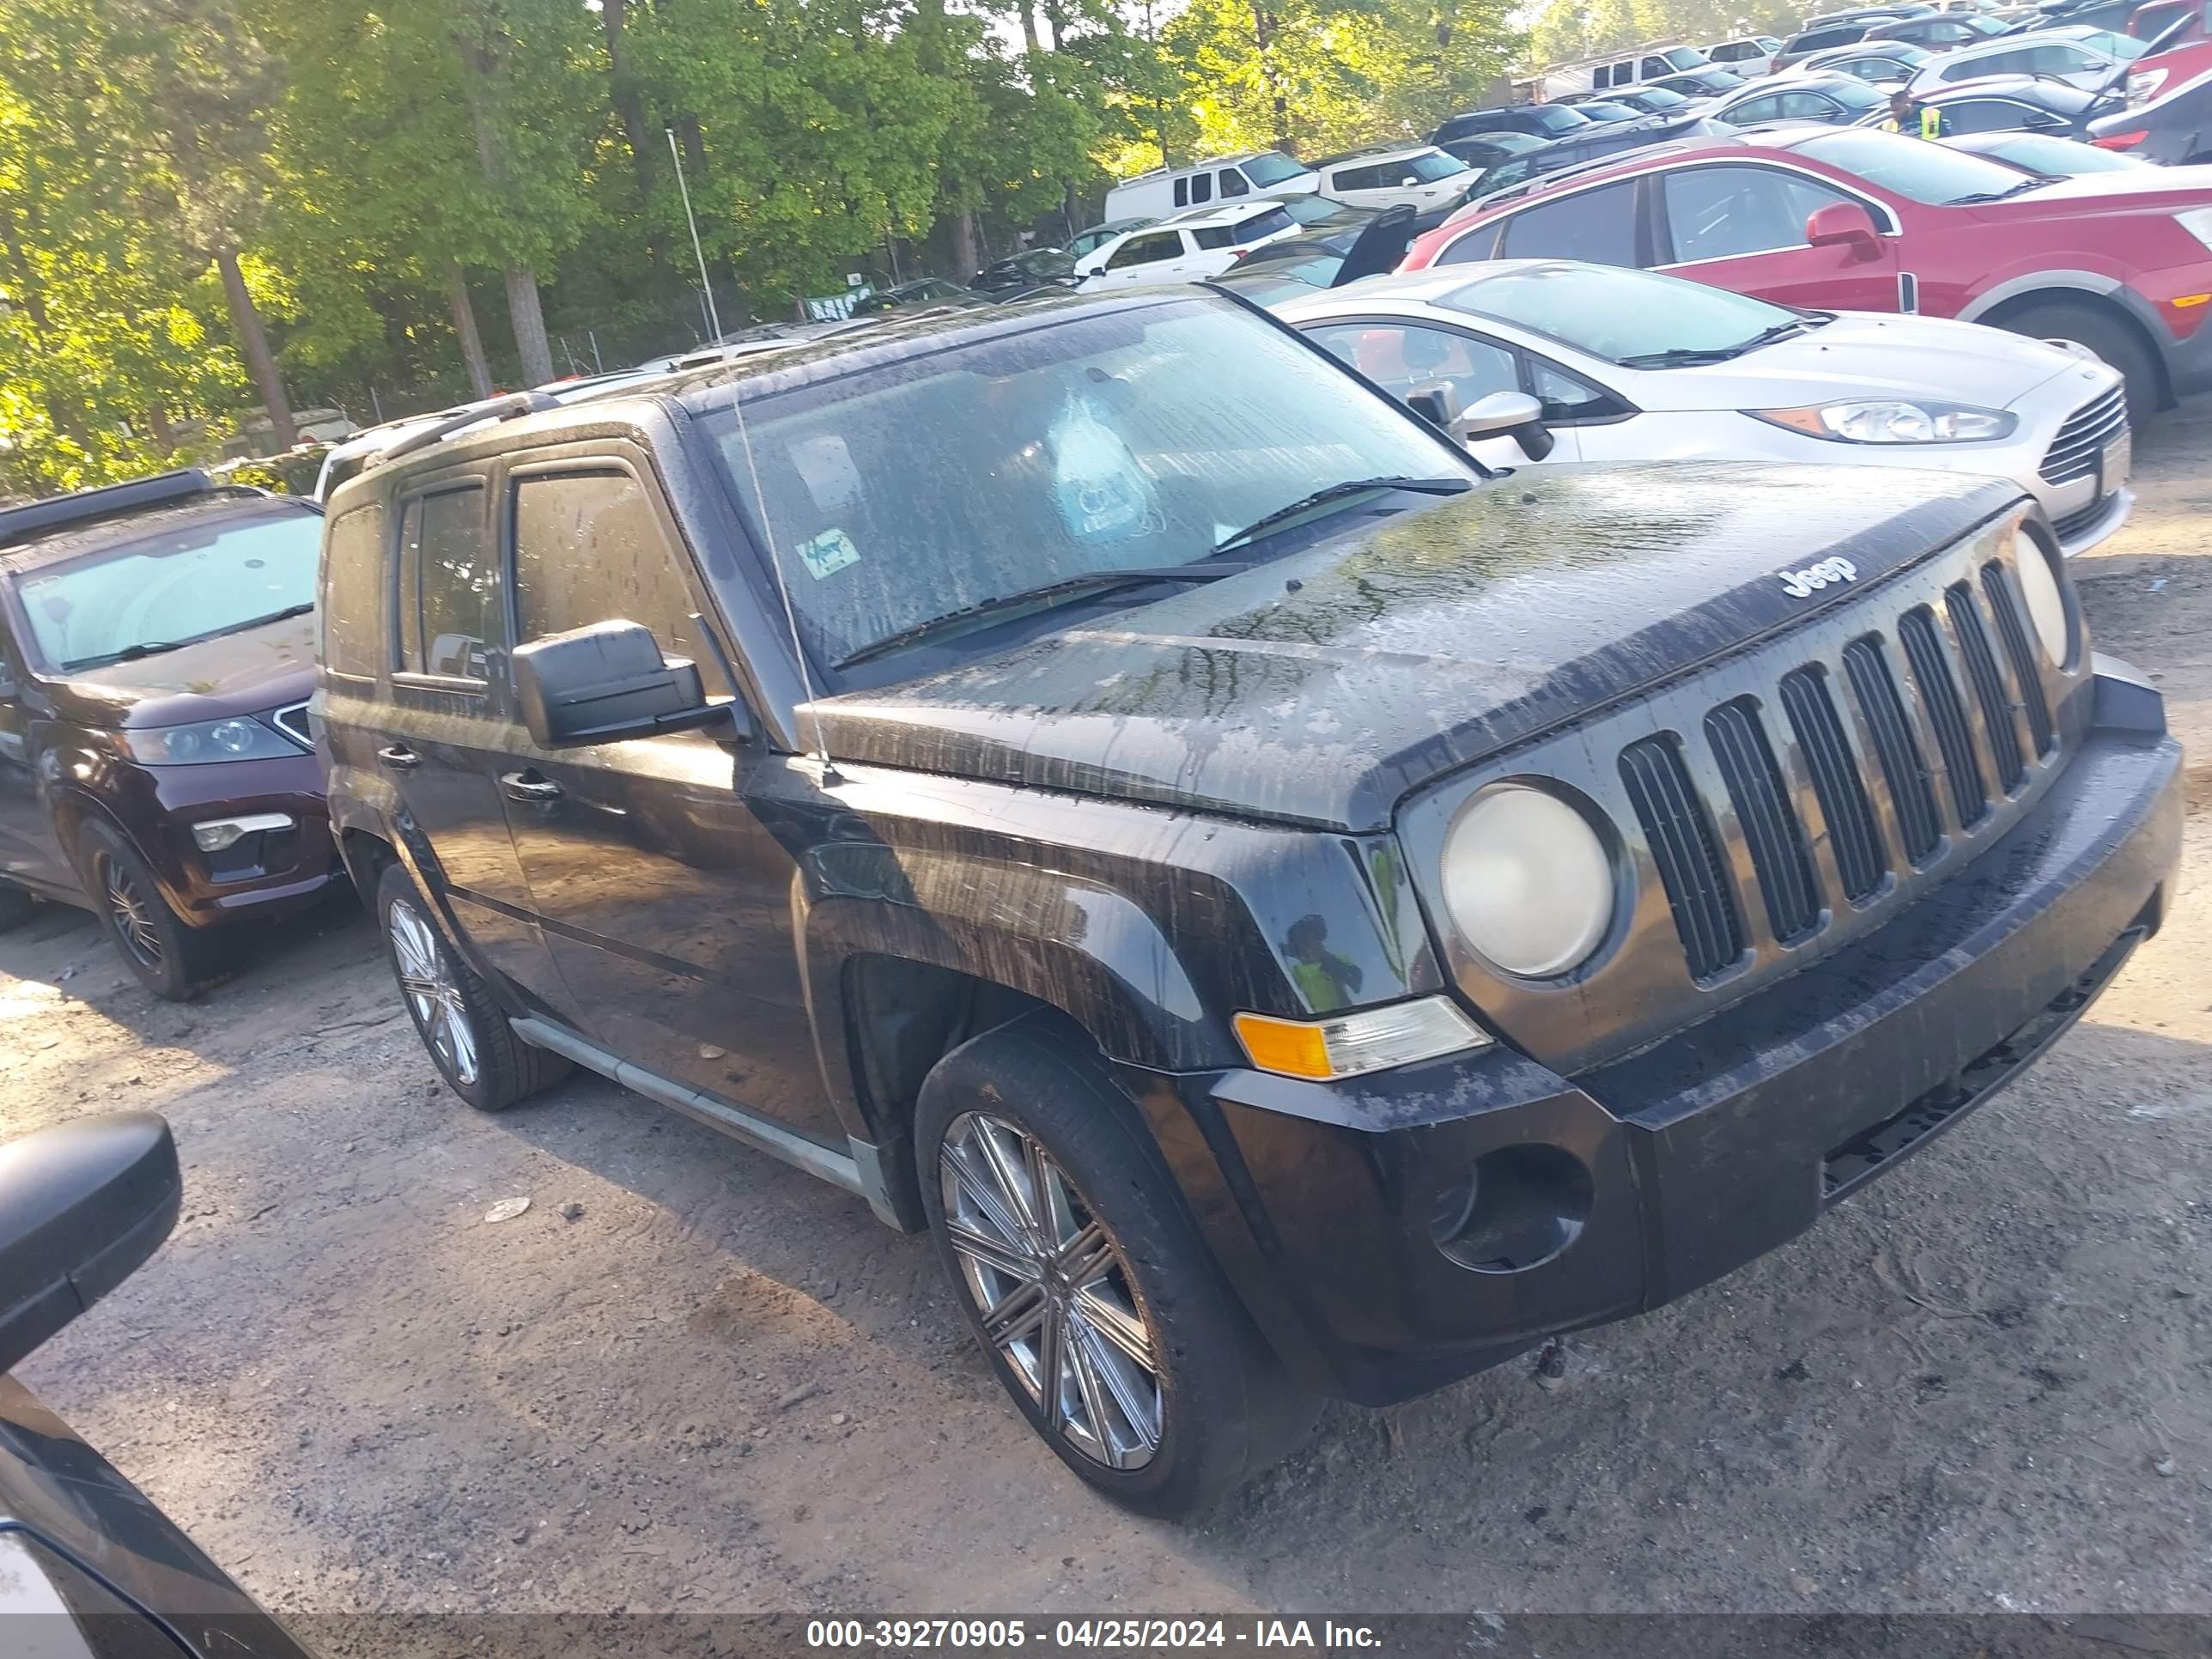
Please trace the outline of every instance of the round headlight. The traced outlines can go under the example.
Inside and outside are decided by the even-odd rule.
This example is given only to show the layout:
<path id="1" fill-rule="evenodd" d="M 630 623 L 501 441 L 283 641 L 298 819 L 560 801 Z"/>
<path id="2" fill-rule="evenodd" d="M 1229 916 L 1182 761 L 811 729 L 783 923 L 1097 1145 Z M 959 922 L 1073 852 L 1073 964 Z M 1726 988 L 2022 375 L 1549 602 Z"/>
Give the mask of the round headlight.
<path id="1" fill-rule="evenodd" d="M 1604 845 L 1583 813 L 1551 793 L 1516 784 L 1485 790 L 1461 815 L 1445 842 L 1441 883 L 1446 908 L 1464 941 L 1486 960 L 1510 973 L 1531 979 L 1565 973 L 1587 959 L 1607 935 L 1614 908 L 1614 877 Z"/>
<path id="2" fill-rule="evenodd" d="M 208 736 L 216 746 L 231 754 L 243 754 L 256 746 L 260 736 L 259 729 L 252 722 L 242 719 L 230 719 L 214 723 L 210 728 Z"/>
<path id="3" fill-rule="evenodd" d="M 2015 538 L 2015 569 L 2032 625 L 2051 663 L 2063 668 L 2069 661 L 2069 624 L 2064 598 L 2047 554 L 2033 537 L 2022 530 Z"/>

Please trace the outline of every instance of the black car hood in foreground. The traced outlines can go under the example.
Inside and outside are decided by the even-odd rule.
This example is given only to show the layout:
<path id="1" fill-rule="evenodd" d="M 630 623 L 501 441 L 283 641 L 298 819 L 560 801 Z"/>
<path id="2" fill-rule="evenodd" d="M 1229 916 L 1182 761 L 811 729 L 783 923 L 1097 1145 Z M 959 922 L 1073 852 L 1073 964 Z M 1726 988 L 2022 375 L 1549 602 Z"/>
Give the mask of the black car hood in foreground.
<path id="1" fill-rule="evenodd" d="M 2005 481 L 1925 470 L 1672 463 L 1527 470 L 1430 507 L 1377 521 L 1352 514 L 1348 532 L 1247 574 L 1036 640 L 1023 647 L 921 680 L 818 702 L 821 740 L 837 758 L 1348 830 L 1384 828 L 1397 800 L 1430 780 L 1823 610 L 2007 508 L 2021 492 Z M 1781 576 L 1832 556 L 1850 562 L 1857 577 L 1793 598 Z"/>

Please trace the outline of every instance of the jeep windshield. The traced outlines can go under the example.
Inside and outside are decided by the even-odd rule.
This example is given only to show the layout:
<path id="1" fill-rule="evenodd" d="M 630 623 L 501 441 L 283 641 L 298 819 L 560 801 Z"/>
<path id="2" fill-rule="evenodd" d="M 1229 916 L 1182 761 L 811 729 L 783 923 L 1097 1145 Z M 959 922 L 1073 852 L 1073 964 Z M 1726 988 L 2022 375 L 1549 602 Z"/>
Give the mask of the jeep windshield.
<path id="1" fill-rule="evenodd" d="M 933 641 L 1081 608 L 1133 605 L 1171 593 L 1200 574 L 1121 581 L 1119 573 L 1158 573 L 1200 564 L 1233 545 L 1237 563 L 1263 560 L 1311 538 L 1300 532 L 1346 516 L 1414 510 L 1481 476 L 1460 450 L 1287 332 L 1224 300 L 1168 297 L 1149 302 L 1059 310 L 1014 331 L 915 337 L 909 350 L 888 359 L 876 345 L 854 349 L 853 364 L 798 365 L 738 386 L 744 402 L 701 410 L 726 485 L 763 553 L 775 560 L 809 653 L 828 665 L 850 664 L 926 635 Z"/>
<path id="2" fill-rule="evenodd" d="M 85 541 L 107 544 L 16 575 L 15 584 L 37 653 L 49 671 L 69 673 L 156 653 L 312 610 L 322 526 L 320 514 L 289 503 L 254 500 L 222 511 L 198 506 L 153 514 L 131 525 L 104 524 L 81 533 Z"/>

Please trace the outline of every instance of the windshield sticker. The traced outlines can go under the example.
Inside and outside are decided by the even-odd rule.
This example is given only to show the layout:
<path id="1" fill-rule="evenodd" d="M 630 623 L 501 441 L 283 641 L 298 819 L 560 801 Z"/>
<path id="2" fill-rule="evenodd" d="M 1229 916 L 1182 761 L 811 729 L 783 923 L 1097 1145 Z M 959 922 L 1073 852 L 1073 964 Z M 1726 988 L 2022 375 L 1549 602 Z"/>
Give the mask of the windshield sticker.
<path id="1" fill-rule="evenodd" d="M 818 581 L 860 561 L 862 555 L 843 528 L 833 528 L 799 544 L 795 551 L 811 576 Z"/>
<path id="2" fill-rule="evenodd" d="M 863 488 L 860 475 L 844 438 L 834 433 L 806 436 L 792 444 L 789 452 L 790 461 L 823 518 L 843 514 L 859 500 Z"/>
<path id="3" fill-rule="evenodd" d="M 1054 459 L 1053 494 L 1057 509 L 1070 534 L 1083 541 L 1092 543 L 1122 540 L 1162 520 L 1152 484 L 1127 443 L 1103 420 L 1090 398 L 1073 394 L 1048 435 Z"/>

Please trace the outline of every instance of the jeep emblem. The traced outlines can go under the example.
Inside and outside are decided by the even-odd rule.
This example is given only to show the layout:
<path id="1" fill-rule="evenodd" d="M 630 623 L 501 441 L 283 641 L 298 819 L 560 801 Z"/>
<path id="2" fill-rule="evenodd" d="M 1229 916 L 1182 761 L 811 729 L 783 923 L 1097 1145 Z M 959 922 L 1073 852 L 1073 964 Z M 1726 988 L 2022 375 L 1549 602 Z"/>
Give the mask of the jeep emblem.
<path id="1" fill-rule="evenodd" d="M 1843 583 L 1855 581 L 1857 574 L 1855 565 L 1842 557 L 1831 557 L 1819 562 L 1802 570 L 1777 573 L 1786 592 L 1793 598 L 1802 599 L 1833 582 Z"/>

